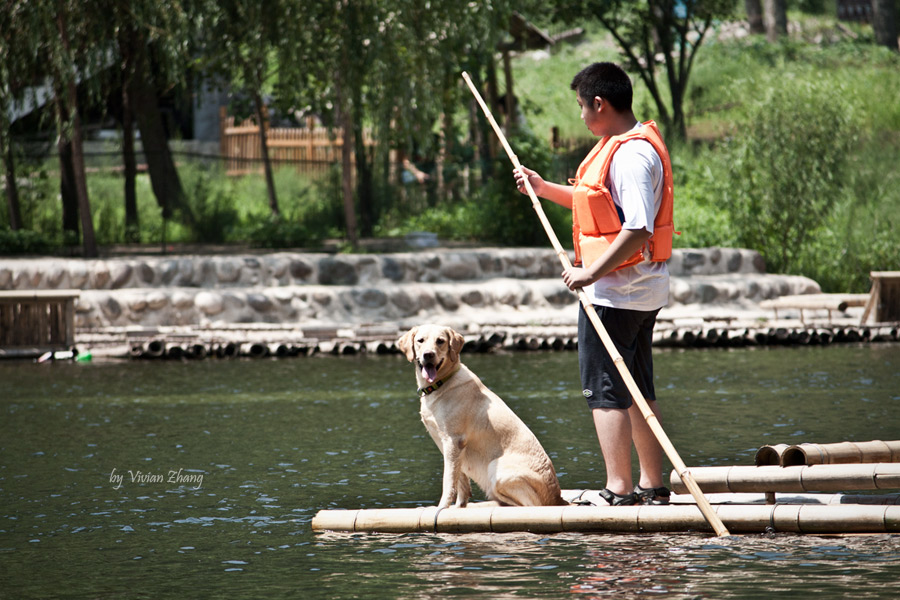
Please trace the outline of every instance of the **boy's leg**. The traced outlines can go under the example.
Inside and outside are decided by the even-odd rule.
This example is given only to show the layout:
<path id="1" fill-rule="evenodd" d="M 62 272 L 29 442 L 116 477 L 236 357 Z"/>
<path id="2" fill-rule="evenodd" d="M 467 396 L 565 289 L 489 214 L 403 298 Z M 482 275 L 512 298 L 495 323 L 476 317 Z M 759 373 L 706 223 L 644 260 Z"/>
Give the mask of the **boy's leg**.
<path id="1" fill-rule="evenodd" d="M 606 469 L 606 488 L 617 495 L 630 494 L 633 490 L 632 465 L 632 421 L 628 407 L 632 404 L 631 396 L 600 338 L 581 307 L 578 326 L 579 360 L 583 392 L 590 408 Z M 596 309 L 601 321 L 628 366 L 632 362 L 635 338 L 639 326 L 627 312 L 597 305 Z"/>
<path id="2" fill-rule="evenodd" d="M 640 487 L 662 487 L 662 449 L 639 409 L 634 405 L 629 391 L 582 309 L 579 316 L 579 357 L 582 384 L 590 408 L 606 466 L 608 489 L 617 494 L 631 493 L 632 489 L 631 447 L 633 442 L 638 452 L 641 466 Z M 655 399 L 651 350 L 653 329 L 657 311 L 645 313 L 596 307 L 601 319 L 638 386 L 654 413 L 659 414 Z"/>
<path id="3" fill-rule="evenodd" d="M 663 453 L 662 448 L 639 408 L 633 404 L 630 408 L 633 439 L 640 463 L 640 477 L 639 484 L 643 489 L 663 487 L 662 472 Z M 635 350 L 630 368 L 649 407 L 660 421 L 660 412 L 655 397 L 652 351 L 652 339 L 656 318 L 656 312 L 645 314 L 638 334 L 635 340 Z"/>
<path id="4" fill-rule="evenodd" d="M 629 410 L 614 408 L 594 408 L 592 413 L 598 439 L 605 464 L 606 472 L 606 488 L 618 495 L 630 494 L 633 490 L 632 475 L 632 427 Z"/>
<path id="5" fill-rule="evenodd" d="M 643 415 L 635 404 L 629 410 L 631 418 L 631 428 L 632 436 L 639 460 L 640 466 L 640 474 L 639 485 L 644 489 L 663 487 L 662 469 L 663 459 L 663 452 L 662 448 Z M 647 403 L 658 419 L 660 414 L 656 400 L 648 400 Z"/>

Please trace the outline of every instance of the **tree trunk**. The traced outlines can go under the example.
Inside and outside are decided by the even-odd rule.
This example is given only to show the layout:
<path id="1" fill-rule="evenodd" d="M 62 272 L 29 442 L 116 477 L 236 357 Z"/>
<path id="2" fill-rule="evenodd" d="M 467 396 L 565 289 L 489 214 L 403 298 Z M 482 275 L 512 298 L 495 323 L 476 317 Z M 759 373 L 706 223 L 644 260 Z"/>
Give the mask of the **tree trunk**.
<path id="1" fill-rule="evenodd" d="M 876 43 L 890 48 L 894 50 L 898 50 L 898 31 L 896 9 L 896 0 L 872 0 L 873 18 L 873 26 Z"/>
<path id="2" fill-rule="evenodd" d="M 779 37 L 786 36 L 787 32 L 786 0 L 764 0 L 765 18 L 764 16 L 766 30 L 767 40 L 773 43 L 777 41 Z"/>
<path id="3" fill-rule="evenodd" d="M 75 189 L 77 194 L 80 222 L 82 229 L 83 254 L 84 258 L 94 258 L 98 256 L 98 251 L 87 188 L 83 150 L 83 136 L 80 118 L 77 112 L 77 105 L 75 84 L 71 81 L 69 91 L 70 101 L 75 110 L 72 119 L 72 161 Z"/>
<path id="4" fill-rule="evenodd" d="M 12 141 L 8 135 L 4 135 L 0 140 L 0 146 L 3 150 L 4 155 L 6 194 L 10 228 L 15 231 L 23 228 L 15 171 L 15 164 L 12 143 Z"/>
<path id="5" fill-rule="evenodd" d="M 745 8 L 749 24 L 749 31 L 753 34 L 762 34 L 766 32 L 763 16 L 762 4 L 761 0 L 745 0 Z"/>
<path id="6" fill-rule="evenodd" d="M 58 155 L 60 167 L 60 194 L 62 205 L 62 216 L 65 244 L 77 244 L 80 237 L 79 215 L 77 194 L 74 181 L 74 170 L 72 161 L 71 142 L 60 135 L 57 143 Z"/>
<path id="7" fill-rule="evenodd" d="M 134 113 L 132 99 L 130 94 L 131 82 L 134 78 L 138 36 L 131 27 L 124 27 L 119 30 L 117 41 L 121 58 L 121 92 L 122 110 L 121 114 L 123 174 L 124 178 L 125 240 L 130 243 L 140 243 L 140 227 L 136 196 L 136 185 L 137 169 L 135 152 Z M 128 19 L 119 14 L 117 18 L 122 19 L 127 23 Z"/>
<path id="8" fill-rule="evenodd" d="M 361 90 L 357 90 L 356 97 L 353 106 L 354 113 L 352 117 L 355 164 L 357 183 L 357 197 L 361 215 L 360 236 L 371 236 L 374 228 L 374 223 L 377 218 L 372 190 L 372 169 L 366 152 L 364 135 L 362 126 L 363 120 Z"/>
<path id="9" fill-rule="evenodd" d="M 505 123 L 506 129 L 507 136 L 514 136 L 516 132 L 517 124 L 516 114 L 517 110 L 513 87 L 513 75 L 512 71 L 510 53 L 508 49 L 504 49 L 502 54 L 505 82 L 506 89 L 505 96 L 505 107 L 506 119 Z"/>
<path id="10" fill-rule="evenodd" d="M 353 249 L 359 246 L 359 240 L 357 224 L 357 219 L 354 201 L 352 172 L 353 132 L 352 117 L 343 97 L 343 90 L 338 80 L 337 91 L 340 123 L 342 131 L 341 164 L 342 192 L 344 212 L 347 236 Z"/>
<path id="11" fill-rule="evenodd" d="M 496 154 L 496 138 L 493 134 L 489 132 L 490 124 L 479 114 L 478 120 L 482 133 L 484 159 L 482 165 L 483 181 L 486 182 L 491 178 L 493 165 L 492 162 Z M 497 91 L 498 88 L 496 66 L 492 52 L 488 55 L 487 68 L 487 78 L 486 85 L 489 105 L 494 113 L 498 112 L 498 105 L 499 103 Z"/>
<path id="12" fill-rule="evenodd" d="M 136 179 L 137 173 L 135 153 L 134 118 L 127 86 L 123 86 L 122 95 L 122 151 L 124 171 L 125 236 L 128 243 L 140 243 L 140 234 L 139 217 L 136 198 Z"/>
<path id="13" fill-rule="evenodd" d="M 261 149 L 261 153 L 267 188 L 269 204 L 272 215 L 276 217 L 280 217 L 280 211 L 277 198 L 273 173 L 268 151 L 267 137 L 268 121 L 265 108 L 262 97 L 257 88 L 253 93 L 256 115 L 259 126 L 259 133 Z"/>
<path id="14" fill-rule="evenodd" d="M 146 159 L 152 187 L 164 219 L 170 219 L 177 210 L 183 223 L 193 228 L 195 219 L 186 201 L 183 189 L 168 144 L 168 140 L 158 102 L 157 93 L 152 81 L 145 49 L 139 48 L 135 66 L 135 75 L 129 83 L 129 95 L 140 132 L 144 155 Z"/>
<path id="15" fill-rule="evenodd" d="M 82 230 L 83 256 L 87 258 L 97 257 L 98 253 L 86 183 L 85 169 L 82 142 L 83 138 L 82 129 L 77 100 L 77 88 L 74 80 L 71 76 L 65 84 L 66 108 L 71 120 L 71 132 L 69 136 L 71 143 L 71 159 L 75 190 L 77 195 Z M 57 16 L 57 27 L 63 47 L 68 54 L 70 50 L 64 11 L 60 11 Z"/>

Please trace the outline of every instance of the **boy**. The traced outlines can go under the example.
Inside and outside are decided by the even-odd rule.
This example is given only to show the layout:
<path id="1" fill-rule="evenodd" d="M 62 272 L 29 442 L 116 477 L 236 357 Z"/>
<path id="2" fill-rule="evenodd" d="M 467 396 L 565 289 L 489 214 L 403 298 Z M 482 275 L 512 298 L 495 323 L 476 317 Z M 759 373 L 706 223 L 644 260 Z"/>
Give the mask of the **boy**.
<path id="1" fill-rule="evenodd" d="M 571 83 L 586 127 L 601 139 L 580 165 L 574 180 L 565 185 L 545 181 L 535 172 L 524 167 L 513 172 L 519 189 L 525 194 L 525 176 L 537 195 L 573 210 L 573 235 L 576 252 L 576 264 L 561 275 L 571 290 L 583 287 L 652 410 L 659 417 L 654 388 L 651 349 L 653 327 L 660 308 L 668 303 L 669 277 L 665 260 L 671 255 L 673 187 L 669 155 L 654 122 L 639 123 L 632 112 L 632 85 L 625 71 L 613 63 L 594 63 L 577 74 Z M 662 450 L 584 311 L 580 308 L 578 331 L 580 375 L 584 394 L 591 412 L 606 467 L 607 483 L 600 495 L 611 505 L 668 504 L 669 492 L 662 484 Z M 632 488 L 631 445 L 636 447 L 640 464 L 640 478 L 637 486 Z"/>

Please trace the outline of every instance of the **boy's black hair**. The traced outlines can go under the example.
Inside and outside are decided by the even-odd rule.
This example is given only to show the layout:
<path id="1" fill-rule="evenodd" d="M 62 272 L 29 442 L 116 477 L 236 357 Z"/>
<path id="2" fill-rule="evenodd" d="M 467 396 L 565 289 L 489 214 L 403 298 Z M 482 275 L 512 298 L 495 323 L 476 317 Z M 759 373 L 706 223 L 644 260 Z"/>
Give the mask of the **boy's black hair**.
<path id="1" fill-rule="evenodd" d="M 571 87 L 583 100 L 592 101 L 594 97 L 600 97 L 607 101 L 619 112 L 631 110 L 632 106 L 633 92 L 631 80 L 621 67 L 611 62 L 598 62 L 590 65 L 581 70 L 572 80 Z"/>

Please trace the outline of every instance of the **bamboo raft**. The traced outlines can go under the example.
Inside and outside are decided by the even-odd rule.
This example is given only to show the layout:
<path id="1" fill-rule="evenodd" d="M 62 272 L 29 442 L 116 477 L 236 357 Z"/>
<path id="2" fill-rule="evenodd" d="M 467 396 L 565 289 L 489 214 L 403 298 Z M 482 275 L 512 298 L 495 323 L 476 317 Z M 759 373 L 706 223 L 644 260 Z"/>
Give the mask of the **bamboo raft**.
<path id="1" fill-rule="evenodd" d="M 732 533 L 757 533 L 774 532 L 824 534 L 900 533 L 900 495 L 849 495 L 835 492 L 846 490 L 900 490 L 900 462 L 866 462 L 866 457 L 885 457 L 885 448 L 900 448 L 900 442 L 869 442 L 816 445 L 816 453 L 809 456 L 821 456 L 820 447 L 841 457 L 841 463 L 789 466 L 771 465 L 692 468 L 691 474 L 712 505 L 716 515 Z M 528 507 L 499 506 L 490 502 L 470 504 L 467 508 L 438 509 L 434 507 L 339 510 L 320 510 L 312 520 L 312 529 L 318 531 L 408 533 L 532 532 L 541 534 L 567 532 L 644 533 L 685 532 L 714 533 L 677 473 L 670 476 L 673 495 L 669 506 L 584 506 L 580 505 Z M 595 490 L 563 490 L 563 497 L 570 500 L 577 498 L 590 500 L 600 495 Z"/>
<path id="2" fill-rule="evenodd" d="M 480 507 L 476 504 L 463 509 L 449 508 L 438 512 L 436 507 L 344 510 L 322 510 L 312 520 L 312 529 L 318 531 L 403 533 L 417 532 L 424 533 L 524 532 L 539 533 L 581 532 L 632 533 L 692 532 L 713 533 L 712 528 L 696 505 L 600 507 L 594 506 L 516 507 Z M 900 533 L 900 505 L 792 504 L 719 504 L 712 508 L 731 533 L 789 532 L 794 533 Z"/>

